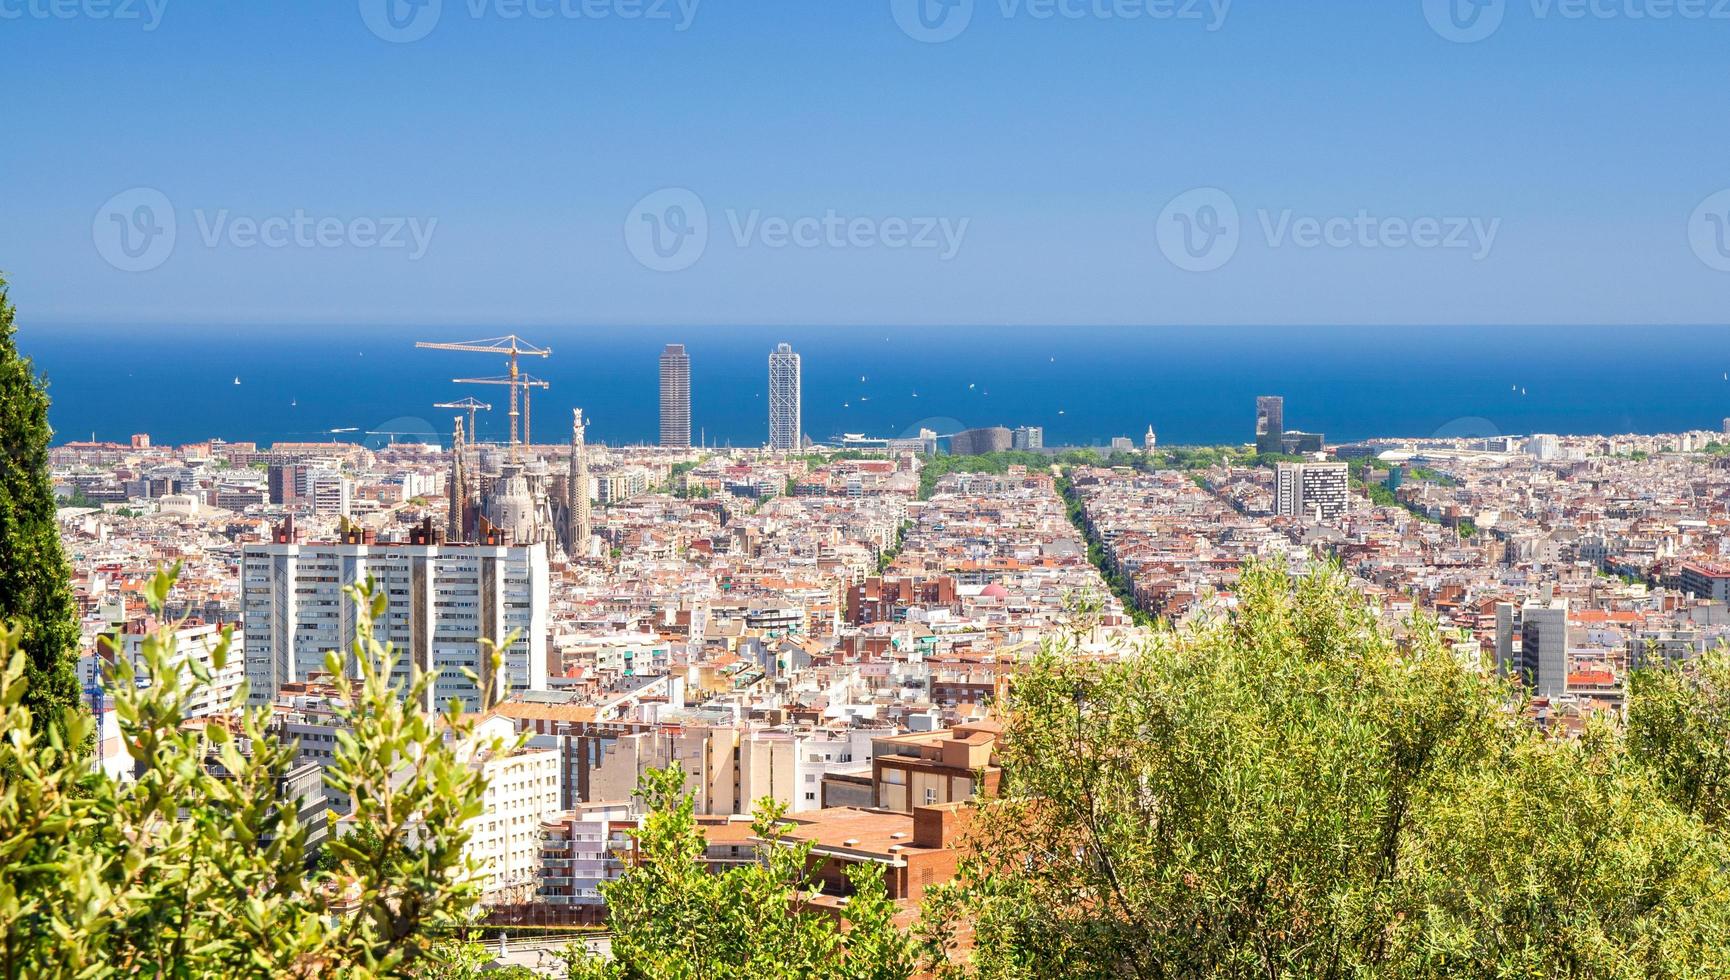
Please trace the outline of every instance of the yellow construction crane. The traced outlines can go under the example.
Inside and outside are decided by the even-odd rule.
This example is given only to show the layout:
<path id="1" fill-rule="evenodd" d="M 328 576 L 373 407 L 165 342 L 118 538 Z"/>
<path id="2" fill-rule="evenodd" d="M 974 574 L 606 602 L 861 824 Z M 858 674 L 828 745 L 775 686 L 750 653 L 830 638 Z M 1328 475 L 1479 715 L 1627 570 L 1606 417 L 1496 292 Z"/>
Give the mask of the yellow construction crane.
<path id="1" fill-rule="evenodd" d="M 526 402 L 527 387 L 549 387 L 544 381 L 530 385 L 523 382 L 517 359 L 522 356 L 548 357 L 552 351 L 527 342 L 513 333 L 502 337 L 455 343 L 429 342 L 416 342 L 416 348 L 502 354 L 508 357 L 508 377 L 501 379 L 452 379 L 456 383 L 507 384 L 510 388 L 509 412 L 511 449 L 514 459 L 519 456 L 518 423 L 518 389 L 523 388 Z M 524 434 L 526 440 L 527 428 L 525 419 Z"/>
<path id="2" fill-rule="evenodd" d="M 490 411 L 492 406 L 470 396 L 458 401 L 435 403 L 433 407 L 443 409 L 453 409 L 466 410 L 468 417 L 468 428 L 470 439 L 474 438 L 476 414 L 480 409 Z"/>
<path id="3" fill-rule="evenodd" d="M 484 378 L 453 378 L 454 383 L 510 386 L 512 401 L 512 426 L 511 435 L 513 460 L 519 459 L 518 446 L 529 443 L 531 430 L 530 393 L 533 388 L 545 389 L 551 387 L 548 381 L 523 373 L 515 377 L 503 376 Z M 519 388 L 522 392 L 522 442 L 518 443 L 515 408 Z"/>

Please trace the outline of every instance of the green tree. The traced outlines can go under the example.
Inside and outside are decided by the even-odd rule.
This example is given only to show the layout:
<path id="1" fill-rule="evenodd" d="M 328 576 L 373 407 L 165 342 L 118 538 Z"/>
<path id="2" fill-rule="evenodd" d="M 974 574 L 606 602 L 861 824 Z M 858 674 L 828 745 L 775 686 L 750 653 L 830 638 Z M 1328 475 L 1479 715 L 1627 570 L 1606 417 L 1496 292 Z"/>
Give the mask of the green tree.
<path id="1" fill-rule="evenodd" d="M 574 946 L 563 955 L 572 980 L 655 978 L 659 980 L 790 980 L 820 976 L 850 980 L 903 980 L 915 971 L 915 952 L 911 938 L 891 923 L 897 908 L 887 896 L 881 868 L 866 863 L 847 868 L 851 893 L 844 906 L 848 929 L 809 902 L 820 890 L 809 843 L 784 843 L 783 807 L 766 798 L 758 803 L 754 824 L 758 862 L 715 874 L 704 869 L 706 841 L 696 821 L 682 770 L 678 766 L 645 772 L 640 789 L 648 811 L 637 837 L 638 861 L 621 879 L 603 886 L 613 936 L 609 960 Z"/>
<path id="2" fill-rule="evenodd" d="M 973 962 L 946 972 L 992 977 L 1471 977 L 1628 976 L 1723 977 L 1730 940 L 1730 853 L 1698 818 L 1663 801 L 1649 775 L 1607 730 L 1576 740 L 1548 737 L 1520 719 L 1508 687 L 1454 659 L 1432 622 L 1416 621 L 1398 642 L 1381 629 L 1342 573 L 1330 568 L 1293 583 L 1282 571 L 1254 566 L 1241 578 L 1236 615 L 1180 634 L 1162 633 L 1114 663 L 1078 659 L 1072 640 L 1051 645 L 1016 685 L 1003 754 L 1003 797 L 977 805 L 971 851 L 956 884 L 937 893 L 929 937 L 934 953 L 953 952 L 952 936 L 966 922 L 976 927 Z"/>
<path id="3" fill-rule="evenodd" d="M 1720 831 L 1730 830 L 1730 651 L 1721 646 L 1704 653 L 1696 662 L 1634 671 L 1631 683 L 1628 720 L 1629 747 L 1634 756 L 1649 769 L 1668 800 L 1695 814 Z"/>
<path id="4" fill-rule="evenodd" d="M 82 744 L 94 726 L 89 714 L 66 708 L 60 725 L 41 734 L 29 703 L 26 658 L 16 627 L 0 634 L 0 767 L 13 774 L 0 791 L 0 975 L 98 978 L 144 975 L 194 978 L 375 977 L 404 975 L 429 947 L 428 929 L 459 918 L 474 899 L 473 867 L 461 857 L 467 821 L 481 813 L 484 788 L 480 774 L 463 760 L 465 750 L 486 751 L 456 706 L 437 718 L 417 708 L 437 675 L 419 673 L 403 691 L 390 684 L 397 653 L 375 640 L 371 621 L 382 613 L 385 597 L 368 587 L 354 590 L 359 634 L 351 655 L 358 676 L 337 711 L 344 726 L 326 777 L 355 801 L 354 822 L 377 833 L 346 835 L 325 845 L 336 857 L 329 872 L 307 873 L 307 829 L 283 798 L 281 781 L 296 752 L 268 732 L 269 708 L 244 709 L 245 691 L 236 696 L 232 723 L 187 724 L 186 708 L 211 669 L 175 650 L 172 626 L 144 641 L 138 664 L 118 657 L 111 687 L 122 740 L 137 778 L 123 781 L 89 773 L 69 759 L 67 746 Z M 147 589 L 150 608 L 160 616 L 174 577 L 164 572 Z M 220 670 L 231 652 L 226 631 L 210 660 Z M 326 667 L 343 666 L 333 652 Z"/>
<path id="5" fill-rule="evenodd" d="M 24 653 L 26 705 L 37 729 L 58 723 L 67 708 L 81 704 L 76 668 L 79 632 L 71 585 L 71 573 L 60 542 L 48 462 L 49 436 L 47 385 L 36 377 L 31 360 L 22 357 L 17 347 L 15 313 L 4 276 L 0 276 L 0 624 L 13 624 L 17 630 L 16 648 Z"/>

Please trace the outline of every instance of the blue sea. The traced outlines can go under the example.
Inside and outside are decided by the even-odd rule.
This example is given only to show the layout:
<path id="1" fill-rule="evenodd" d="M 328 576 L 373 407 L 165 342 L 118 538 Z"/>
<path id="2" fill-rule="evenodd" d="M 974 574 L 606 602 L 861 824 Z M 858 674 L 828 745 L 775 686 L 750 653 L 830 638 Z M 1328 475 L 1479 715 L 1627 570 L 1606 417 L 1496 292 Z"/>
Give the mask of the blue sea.
<path id="1" fill-rule="evenodd" d="M 1284 394 L 1286 426 L 1344 440 L 1381 436 L 1660 432 L 1719 427 L 1730 412 L 1730 333 L 1721 327 L 1081 327 L 531 328 L 518 331 L 553 355 L 525 361 L 525 370 L 552 383 L 533 398 L 534 436 L 543 443 L 566 439 L 572 406 L 591 417 L 590 440 L 618 444 L 654 441 L 658 430 L 658 353 L 666 342 L 685 343 L 692 360 L 693 436 L 714 445 L 755 446 L 767 441 L 767 356 L 777 342 L 789 342 L 802 356 L 804 429 L 819 441 L 847 432 L 896 437 L 928 427 L 942 434 L 983 425 L 1044 425 L 1047 444 L 1093 445 L 1155 427 L 1162 445 L 1241 442 L 1252 439 L 1255 395 Z M 432 406 L 472 394 L 495 407 L 480 417 L 480 438 L 503 440 L 507 427 L 505 388 L 453 384 L 451 379 L 503 374 L 503 357 L 414 349 L 414 340 L 460 341 L 505 334 L 510 326 L 436 327 L 26 325 L 18 342 L 49 380 L 55 438 L 118 440 L 142 431 L 157 441 L 346 439 L 376 445 L 402 439 L 449 439 L 454 412 Z"/>

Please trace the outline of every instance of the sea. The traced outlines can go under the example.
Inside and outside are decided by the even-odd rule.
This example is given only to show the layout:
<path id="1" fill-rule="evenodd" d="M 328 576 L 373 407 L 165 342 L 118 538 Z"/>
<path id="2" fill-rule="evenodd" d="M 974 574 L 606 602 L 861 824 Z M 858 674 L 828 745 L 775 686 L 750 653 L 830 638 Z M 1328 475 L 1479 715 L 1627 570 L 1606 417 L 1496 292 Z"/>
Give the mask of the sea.
<path id="1" fill-rule="evenodd" d="M 1346 327 L 750 327 L 274 326 L 21 325 L 18 343 L 49 381 L 55 442 L 149 434 L 155 442 L 341 440 L 376 446 L 403 441 L 449 441 L 456 411 L 433 406 L 473 396 L 493 406 L 477 418 L 481 440 L 504 440 L 508 427 L 506 388 L 453 381 L 505 374 L 503 356 L 416 349 L 415 341 L 469 341 L 516 332 L 552 353 L 523 361 L 523 370 L 550 383 L 532 394 L 530 422 L 536 442 L 565 441 L 573 406 L 590 419 L 589 440 L 616 445 L 653 442 L 658 436 L 658 355 L 665 343 L 684 343 L 691 358 L 693 439 L 714 446 L 757 446 L 767 441 L 767 356 L 777 343 L 790 343 L 802 357 L 803 427 L 819 443 L 849 433 L 899 438 L 926 428 L 943 435 L 978 426 L 1043 426 L 1047 445 L 1101 445 L 1120 435 L 1139 443 L 1150 425 L 1163 445 L 1242 443 L 1253 439 L 1256 395 L 1284 395 L 1286 428 L 1323 433 L 1331 441 L 1397 437 L 1644 433 L 1720 428 L 1730 413 L 1730 327 Z"/>

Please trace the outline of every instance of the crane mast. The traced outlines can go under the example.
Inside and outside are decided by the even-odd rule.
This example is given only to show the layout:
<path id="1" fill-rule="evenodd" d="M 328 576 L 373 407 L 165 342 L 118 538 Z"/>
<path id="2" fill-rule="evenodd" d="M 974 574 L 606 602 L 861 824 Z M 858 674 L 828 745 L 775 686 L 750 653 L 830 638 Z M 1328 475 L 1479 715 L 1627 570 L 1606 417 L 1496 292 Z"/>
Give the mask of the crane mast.
<path id="1" fill-rule="evenodd" d="M 502 378 L 472 379 L 453 379 L 455 383 L 499 384 L 509 386 L 510 445 L 513 460 L 520 460 L 521 446 L 528 438 L 527 411 L 528 389 L 534 387 L 549 388 L 547 382 L 524 375 L 520 368 L 519 357 L 548 357 L 552 350 L 529 343 L 514 333 L 501 337 L 456 343 L 434 342 L 416 342 L 416 348 L 425 349 L 486 353 L 507 356 L 508 374 Z M 519 389 L 523 390 L 522 399 L 524 404 L 522 433 L 519 440 Z M 472 408 L 470 430 L 472 435 Z"/>

